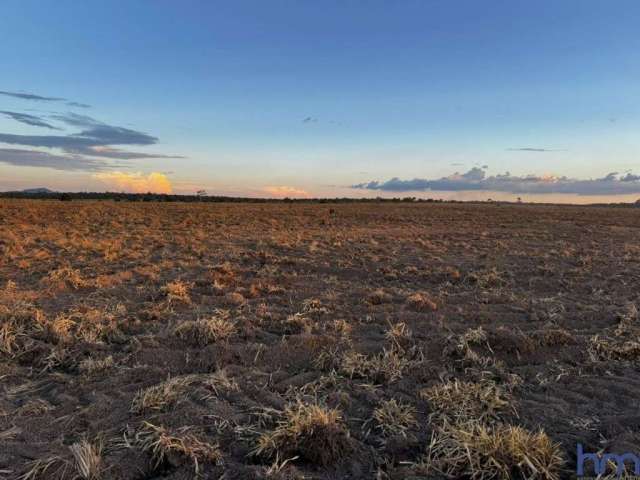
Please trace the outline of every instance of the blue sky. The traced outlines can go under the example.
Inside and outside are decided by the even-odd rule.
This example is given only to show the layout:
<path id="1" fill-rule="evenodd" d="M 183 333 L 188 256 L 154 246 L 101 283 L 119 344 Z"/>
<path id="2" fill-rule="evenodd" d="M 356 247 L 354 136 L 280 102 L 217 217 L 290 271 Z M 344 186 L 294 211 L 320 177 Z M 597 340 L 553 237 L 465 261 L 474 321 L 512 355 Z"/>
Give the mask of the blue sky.
<path id="1" fill-rule="evenodd" d="M 353 1 L 54 1 L 9 0 L 2 3 L 0 39 L 0 190 L 46 185 L 61 190 L 84 190 L 166 188 L 185 194 L 204 187 L 209 193 L 260 196 L 416 196 L 452 198 L 545 198 L 551 195 L 570 201 L 640 198 L 640 134 L 640 32 L 640 3 L 636 1 Z M 165 157 L 115 159 L 106 149 Z M 44 145 L 40 136 L 64 136 L 65 149 Z M 37 100 L 14 94 L 27 93 L 60 100 Z M 36 125 L 25 114 L 60 130 Z M 166 177 L 160 188 L 148 178 Z"/>

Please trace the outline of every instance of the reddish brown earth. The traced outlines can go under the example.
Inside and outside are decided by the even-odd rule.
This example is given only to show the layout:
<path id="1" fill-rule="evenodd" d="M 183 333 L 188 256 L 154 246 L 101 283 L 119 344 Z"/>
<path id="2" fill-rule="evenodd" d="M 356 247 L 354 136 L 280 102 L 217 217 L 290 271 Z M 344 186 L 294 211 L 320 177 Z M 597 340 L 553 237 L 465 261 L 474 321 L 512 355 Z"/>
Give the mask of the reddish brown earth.
<path id="1" fill-rule="evenodd" d="M 92 478 L 113 479 L 260 478 L 367 479 L 442 478 L 446 458 L 435 468 L 424 463 L 432 437 L 444 426 L 445 412 L 461 410 L 458 404 L 440 405 L 425 391 L 457 381 L 497 389 L 506 401 L 484 419 L 487 403 L 473 403 L 479 425 L 517 425 L 532 433 L 542 428 L 565 462 L 546 478 L 572 478 L 578 441 L 589 451 L 640 452 L 640 323 L 636 307 L 640 302 L 640 209 L 478 204 L 174 204 L 0 200 L 0 478 Z M 187 321 L 216 319 L 213 336 L 204 336 Z M 290 411 L 318 405 L 307 426 Z M 409 416 L 380 416 L 391 399 Z M 159 385 L 157 399 L 140 406 L 145 390 Z M 95 465 L 84 471 L 80 459 L 94 458 Z M 148 446 L 159 439 L 165 456 Z M 469 475 L 463 469 L 448 471 L 453 477 Z M 508 476 L 527 476 L 514 466 Z M 84 455 L 72 452 L 86 446 Z"/>

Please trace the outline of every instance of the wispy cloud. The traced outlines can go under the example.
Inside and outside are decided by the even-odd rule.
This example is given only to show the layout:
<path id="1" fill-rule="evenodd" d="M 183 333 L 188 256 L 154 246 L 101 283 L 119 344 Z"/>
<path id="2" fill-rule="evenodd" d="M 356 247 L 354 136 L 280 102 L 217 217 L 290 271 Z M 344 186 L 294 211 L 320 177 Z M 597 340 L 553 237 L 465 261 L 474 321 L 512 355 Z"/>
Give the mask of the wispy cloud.
<path id="1" fill-rule="evenodd" d="M 547 152 L 560 152 L 565 151 L 567 150 L 559 149 L 542 148 L 530 147 L 520 147 L 518 148 L 510 148 L 506 149 L 507 151 L 528 152 L 544 153 Z"/>
<path id="2" fill-rule="evenodd" d="M 30 148 L 23 150 L 5 148 L 0 151 L 0 162 L 16 165 L 38 166 L 66 170 L 84 170 L 91 171 L 102 170 L 112 167 L 126 167 L 126 165 L 109 163 L 108 160 L 128 160 L 162 158 L 185 158 L 181 156 L 158 153 L 131 151 L 116 147 L 121 146 L 150 146 L 158 143 L 159 139 L 147 133 L 132 129 L 108 124 L 89 116 L 72 112 L 51 114 L 45 117 L 28 113 L 2 110 L 0 114 L 27 125 L 55 130 L 63 130 L 55 124 L 70 127 L 75 127 L 79 132 L 63 135 L 26 135 L 0 132 L 0 143 Z M 53 102 L 66 100 L 59 97 L 49 97 L 28 93 L 20 93 L 1 91 L 0 95 L 5 95 L 27 100 Z M 55 149 L 62 153 L 47 153 L 37 150 L 38 148 Z"/>
<path id="3" fill-rule="evenodd" d="M 117 145 L 152 145 L 158 142 L 157 138 L 142 132 L 120 127 L 105 125 L 99 125 L 71 135 L 24 135 L 0 133 L 0 142 L 9 144 L 36 147 L 56 148 L 69 149 L 100 146 Z"/>
<path id="4" fill-rule="evenodd" d="M 6 96 L 23 100 L 33 101 L 40 102 L 64 102 L 68 106 L 73 107 L 86 108 L 90 108 L 90 105 L 65 99 L 66 98 L 56 97 L 44 96 L 32 93 L 22 92 L 18 92 L 0 91 L 0 95 Z"/>
<path id="5" fill-rule="evenodd" d="M 90 105 L 83 103 L 73 101 L 70 101 L 66 102 L 66 104 L 67 106 L 80 108 L 91 108 L 91 105 Z"/>
<path id="6" fill-rule="evenodd" d="M 29 114 L 19 112 L 9 111 L 0 111 L 0 115 L 1 114 L 16 121 L 27 125 L 46 128 L 54 130 L 60 130 L 60 128 L 54 126 L 44 121 L 41 117 Z"/>
<path id="7" fill-rule="evenodd" d="M 44 167 L 57 170 L 70 171 L 100 171 L 110 168 L 114 166 L 98 159 L 88 159 L 80 156 L 68 155 L 57 155 L 35 150 L 0 148 L 0 163 L 3 163 L 16 166 L 39 167 Z"/>
<path id="8" fill-rule="evenodd" d="M 161 158 L 168 159 L 177 159 L 186 158 L 183 156 L 136 152 L 128 151 L 106 146 L 92 146 L 94 147 L 76 148 L 67 148 L 66 151 L 72 153 L 104 158 L 125 160 L 146 159 L 157 159 Z"/>
<path id="9" fill-rule="evenodd" d="M 402 180 L 396 177 L 384 182 L 375 181 L 353 185 L 351 188 L 395 192 L 424 191 L 489 191 L 504 192 L 516 194 L 552 194 L 605 195 L 630 194 L 640 193 L 640 176 L 629 173 L 623 176 L 615 172 L 598 179 L 579 179 L 566 177 L 529 175 L 525 176 L 513 176 L 509 172 L 487 177 L 483 169 L 475 167 L 463 174 L 458 173 L 437 179 L 427 179 L 417 178 L 409 180 Z"/>
<path id="10" fill-rule="evenodd" d="M 45 102 L 51 102 L 66 101 L 66 99 L 57 97 L 51 97 L 43 96 L 31 93 L 21 92 L 16 92 L 0 91 L 0 95 L 2 95 L 20 99 L 27 100 Z"/>
<path id="11" fill-rule="evenodd" d="M 94 126 L 99 125 L 104 125 L 104 123 L 89 116 L 75 113 L 73 112 L 68 112 L 66 113 L 57 113 L 49 116 L 51 118 L 66 124 L 72 126 L 80 128 L 85 128 Z"/>
<path id="12" fill-rule="evenodd" d="M 109 190 L 136 193 L 160 193 L 169 194 L 173 191 L 171 183 L 165 174 L 157 172 L 153 172 L 147 175 L 140 173 L 112 172 L 102 172 L 94 174 L 94 178 L 104 183 Z"/>

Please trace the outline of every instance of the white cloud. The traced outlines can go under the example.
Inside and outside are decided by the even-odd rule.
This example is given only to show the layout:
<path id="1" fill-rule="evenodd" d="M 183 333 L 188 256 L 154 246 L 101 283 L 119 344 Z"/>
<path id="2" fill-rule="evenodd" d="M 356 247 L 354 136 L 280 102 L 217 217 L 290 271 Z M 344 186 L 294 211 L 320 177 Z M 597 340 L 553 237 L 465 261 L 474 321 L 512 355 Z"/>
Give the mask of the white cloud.
<path id="1" fill-rule="evenodd" d="M 110 172 L 93 174 L 94 179 L 99 180 L 105 184 L 109 190 L 130 192 L 133 193 L 160 193 L 169 194 L 173 191 L 171 183 L 165 174 L 157 172 L 153 172 L 147 175 L 140 173 Z"/>

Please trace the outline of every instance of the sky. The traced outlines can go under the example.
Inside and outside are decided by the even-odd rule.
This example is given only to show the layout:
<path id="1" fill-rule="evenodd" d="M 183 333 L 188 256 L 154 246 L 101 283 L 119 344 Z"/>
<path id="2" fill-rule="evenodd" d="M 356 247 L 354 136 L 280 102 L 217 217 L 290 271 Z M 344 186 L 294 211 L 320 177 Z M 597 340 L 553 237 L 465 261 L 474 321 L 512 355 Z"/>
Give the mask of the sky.
<path id="1" fill-rule="evenodd" d="M 464 0 L 182 1 L 4 0 L 0 17 L 0 191 L 44 187 L 60 191 L 147 191 L 259 197 L 415 197 L 469 200 L 484 199 L 575 202 L 634 201 L 640 197 L 640 7 L 638 0 Z"/>

